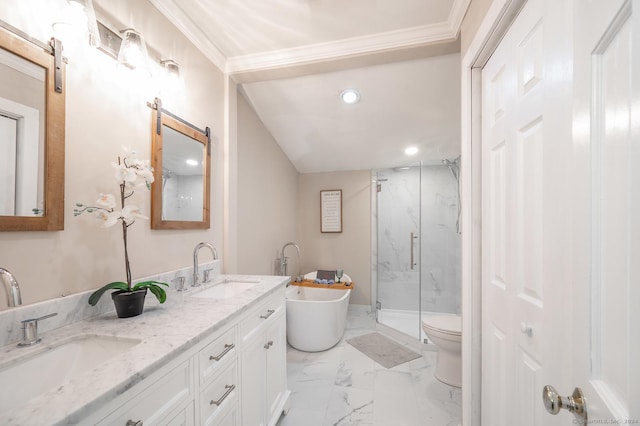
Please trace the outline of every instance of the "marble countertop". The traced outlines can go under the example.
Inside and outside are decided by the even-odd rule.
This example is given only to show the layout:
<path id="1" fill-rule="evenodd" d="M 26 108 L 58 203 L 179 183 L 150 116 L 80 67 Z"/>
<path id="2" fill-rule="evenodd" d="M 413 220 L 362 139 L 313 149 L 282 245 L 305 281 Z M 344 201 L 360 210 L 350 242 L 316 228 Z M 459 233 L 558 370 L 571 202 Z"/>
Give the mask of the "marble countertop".
<path id="1" fill-rule="evenodd" d="M 17 348 L 14 343 L 0 348 L 0 368 L 36 352 L 48 350 L 58 343 L 86 335 L 96 335 L 127 339 L 137 339 L 141 342 L 115 358 L 110 359 L 81 375 L 11 411 L 0 413 L 0 425 L 26 425 L 77 424 L 95 411 L 229 323 L 289 281 L 288 277 L 245 275 L 221 275 L 214 284 L 202 287 L 208 288 L 223 280 L 260 280 L 260 283 L 228 299 L 213 299 L 191 297 L 198 289 L 182 293 L 170 292 L 167 303 L 160 305 L 150 293 L 146 300 L 144 313 L 136 318 L 118 319 L 114 311 L 43 333 L 41 343 L 29 348 Z M 11 388 L 12 384 L 2 382 L 3 393 Z M 47 374 L 43 371 L 35 374 Z"/>

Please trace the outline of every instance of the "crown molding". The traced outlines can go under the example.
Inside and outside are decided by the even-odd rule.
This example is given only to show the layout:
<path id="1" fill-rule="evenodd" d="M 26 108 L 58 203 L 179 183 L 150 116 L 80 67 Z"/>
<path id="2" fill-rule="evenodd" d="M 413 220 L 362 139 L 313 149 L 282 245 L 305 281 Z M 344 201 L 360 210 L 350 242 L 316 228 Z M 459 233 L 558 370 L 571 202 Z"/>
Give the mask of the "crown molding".
<path id="1" fill-rule="evenodd" d="M 221 70 L 225 71 L 227 58 L 217 47 L 212 41 L 208 39 L 205 35 L 193 21 L 189 17 L 179 5 L 179 2 L 170 0 L 149 0 L 153 6 L 157 9 L 181 32 L 194 44 L 196 48 L 200 51 Z"/>
<path id="2" fill-rule="evenodd" d="M 444 42 L 451 42 L 456 40 L 463 20 L 471 0 L 454 0 L 452 7 L 446 22 L 444 22 L 340 40 L 254 54 L 237 56 L 227 58 L 223 53 L 195 24 L 184 11 L 176 0 L 149 0 L 153 5 L 188 38 L 191 42 L 219 68 L 229 75 L 262 71 L 350 58 L 371 54 L 426 46 Z"/>
<path id="3" fill-rule="evenodd" d="M 454 3 L 450 12 L 448 19 L 448 23 L 450 28 L 457 37 L 464 18 L 468 9 L 471 0 L 454 0 Z"/>
<path id="4" fill-rule="evenodd" d="M 237 73 L 258 71 L 289 66 L 314 63 L 357 56 L 379 52 L 423 46 L 444 41 L 454 41 L 456 37 L 448 22 L 440 23 L 381 33 L 366 36 L 356 37 L 329 42 L 255 54 L 232 57 L 227 59 L 225 71 L 232 75 Z"/>

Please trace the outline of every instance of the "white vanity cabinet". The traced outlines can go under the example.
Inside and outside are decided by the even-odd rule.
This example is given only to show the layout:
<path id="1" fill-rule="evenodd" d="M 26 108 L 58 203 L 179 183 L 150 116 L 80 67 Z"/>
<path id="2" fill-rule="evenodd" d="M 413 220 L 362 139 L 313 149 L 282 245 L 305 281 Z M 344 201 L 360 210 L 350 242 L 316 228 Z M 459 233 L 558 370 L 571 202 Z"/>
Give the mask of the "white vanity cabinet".
<path id="1" fill-rule="evenodd" d="M 284 289 L 279 289 L 221 329 L 189 349 L 98 410 L 89 418 L 83 420 L 82 424 L 129 426 L 171 425 L 242 426 L 275 425 L 281 412 L 287 408 L 289 393 L 286 389 L 286 344 L 284 306 Z"/>
<path id="2" fill-rule="evenodd" d="M 286 386 L 286 343 L 284 307 L 284 296 L 282 292 L 278 293 L 250 312 L 240 324 L 241 348 L 240 359 L 242 374 L 241 380 L 242 390 L 242 426 L 275 425 L 282 412 L 288 410 L 288 403 L 289 393 Z"/>

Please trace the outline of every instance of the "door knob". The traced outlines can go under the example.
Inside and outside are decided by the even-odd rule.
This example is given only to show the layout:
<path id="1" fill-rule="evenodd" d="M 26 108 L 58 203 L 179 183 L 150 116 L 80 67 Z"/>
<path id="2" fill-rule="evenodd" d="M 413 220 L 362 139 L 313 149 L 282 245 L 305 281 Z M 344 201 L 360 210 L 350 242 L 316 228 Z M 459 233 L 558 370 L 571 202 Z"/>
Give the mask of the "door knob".
<path id="1" fill-rule="evenodd" d="M 575 388 L 571 396 L 567 397 L 561 397 L 553 386 L 547 385 L 543 389 L 542 395 L 545 408 L 548 412 L 554 415 L 558 414 L 562 408 L 564 408 L 573 413 L 578 421 L 578 424 L 587 424 L 587 412 L 586 401 L 583 393 L 580 388 Z"/>
<path id="2" fill-rule="evenodd" d="M 523 322 L 521 322 L 520 325 L 520 329 L 522 333 L 527 335 L 530 337 L 532 336 L 533 332 L 533 328 L 530 324 Z"/>

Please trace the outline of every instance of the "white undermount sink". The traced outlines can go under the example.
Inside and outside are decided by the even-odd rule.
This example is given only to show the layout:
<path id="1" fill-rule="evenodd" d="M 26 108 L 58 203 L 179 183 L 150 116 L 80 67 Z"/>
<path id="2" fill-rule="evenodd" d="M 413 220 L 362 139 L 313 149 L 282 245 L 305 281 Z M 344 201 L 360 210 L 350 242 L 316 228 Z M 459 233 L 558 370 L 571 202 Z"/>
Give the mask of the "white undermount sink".
<path id="1" fill-rule="evenodd" d="M 226 299 L 232 297 L 245 291 L 260 283 L 260 281 L 254 280 L 236 280 L 228 279 L 221 282 L 192 295 L 192 297 L 199 298 Z"/>
<path id="2" fill-rule="evenodd" d="M 139 340 L 96 335 L 81 335 L 48 347 L 43 347 L 42 351 L 31 352 L 23 357 L 0 364 L 0 384 L 7 386 L 12 383 L 11 389 L 0 399 L 0 413 L 23 405 L 33 398 L 59 387 L 70 380 L 78 377 L 102 363 L 127 351 L 140 342 Z M 42 345 L 47 343 L 38 343 Z"/>

